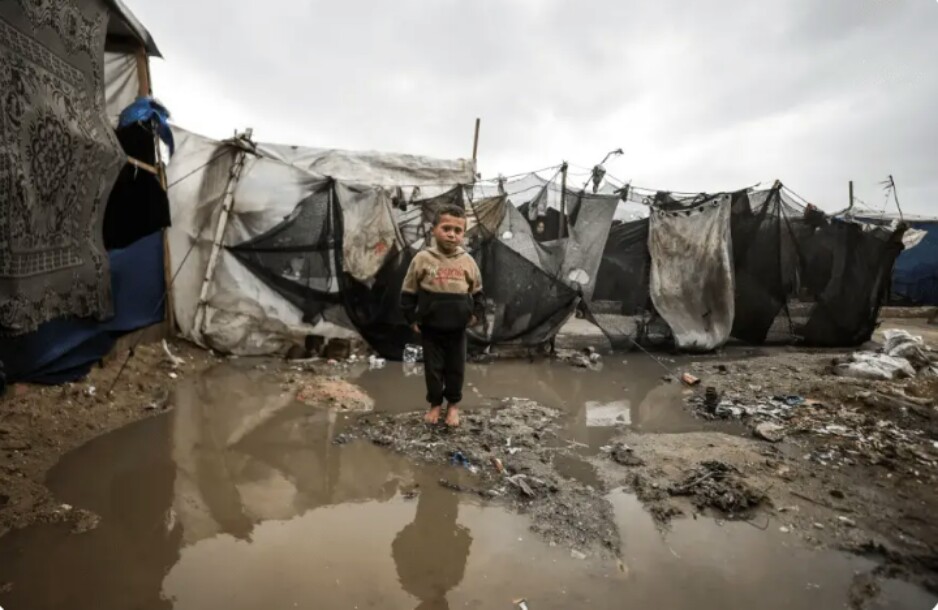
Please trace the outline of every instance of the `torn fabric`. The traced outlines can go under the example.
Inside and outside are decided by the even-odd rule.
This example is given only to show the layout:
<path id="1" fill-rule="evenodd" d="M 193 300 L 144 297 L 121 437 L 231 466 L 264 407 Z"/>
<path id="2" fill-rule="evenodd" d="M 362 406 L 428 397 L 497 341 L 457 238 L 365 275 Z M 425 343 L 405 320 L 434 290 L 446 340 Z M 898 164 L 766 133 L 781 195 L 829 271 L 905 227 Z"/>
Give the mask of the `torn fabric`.
<path id="1" fill-rule="evenodd" d="M 694 207 L 675 211 L 653 210 L 650 219 L 648 244 L 651 257 L 650 296 L 656 309 L 672 330 L 677 346 L 681 349 L 691 351 L 709 351 L 723 345 L 729 337 L 734 317 L 734 280 L 730 231 L 730 196 L 725 193 Z"/>

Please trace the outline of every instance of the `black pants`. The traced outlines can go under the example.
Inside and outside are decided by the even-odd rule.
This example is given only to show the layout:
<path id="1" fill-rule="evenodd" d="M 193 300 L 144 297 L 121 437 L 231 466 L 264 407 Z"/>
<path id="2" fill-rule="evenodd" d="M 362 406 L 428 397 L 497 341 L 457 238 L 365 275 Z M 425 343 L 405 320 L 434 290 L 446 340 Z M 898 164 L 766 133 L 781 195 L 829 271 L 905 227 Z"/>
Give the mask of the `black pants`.
<path id="1" fill-rule="evenodd" d="M 431 406 L 442 406 L 444 398 L 451 405 L 461 402 L 466 358 L 466 330 L 448 331 L 441 331 L 423 327 L 421 331 L 425 376 L 427 391 L 427 400 Z"/>

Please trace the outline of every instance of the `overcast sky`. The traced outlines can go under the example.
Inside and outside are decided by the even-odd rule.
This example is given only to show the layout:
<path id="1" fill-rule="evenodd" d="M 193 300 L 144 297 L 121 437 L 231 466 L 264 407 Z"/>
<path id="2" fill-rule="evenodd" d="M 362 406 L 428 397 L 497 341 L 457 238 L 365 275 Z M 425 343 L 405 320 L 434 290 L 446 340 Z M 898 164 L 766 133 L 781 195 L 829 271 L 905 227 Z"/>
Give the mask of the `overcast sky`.
<path id="1" fill-rule="evenodd" d="M 622 147 L 626 153 L 608 164 L 609 173 L 640 186 L 679 191 L 726 190 L 777 179 L 828 211 L 847 205 L 847 180 L 854 179 L 858 197 L 881 210 L 885 200 L 879 182 L 894 173 L 904 211 L 938 215 L 938 0 L 753 0 L 686 1 L 432 0 L 360 1 L 338 0 L 124 0 L 154 35 L 165 59 L 154 61 L 154 89 L 180 125 L 213 137 L 227 137 L 236 128 L 253 127 L 258 140 L 313 146 L 415 153 L 438 157 L 470 157 L 474 117 L 482 117 L 479 168 L 486 178 L 552 166 L 564 159 L 577 166 L 593 166 L 611 149 Z"/>

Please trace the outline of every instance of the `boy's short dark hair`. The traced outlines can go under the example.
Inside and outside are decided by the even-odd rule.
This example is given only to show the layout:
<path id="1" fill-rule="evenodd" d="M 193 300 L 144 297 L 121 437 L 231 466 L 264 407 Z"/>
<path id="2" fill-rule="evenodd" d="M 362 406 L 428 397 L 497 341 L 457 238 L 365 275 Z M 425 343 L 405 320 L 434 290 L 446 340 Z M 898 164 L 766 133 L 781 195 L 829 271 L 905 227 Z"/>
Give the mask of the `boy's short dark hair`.
<path id="1" fill-rule="evenodd" d="M 466 213 L 464 209 L 458 206 L 450 204 L 443 205 L 436 209 L 433 216 L 433 226 L 435 227 L 439 225 L 442 219 L 442 216 L 447 215 L 456 218 L 466 219 Z"/>

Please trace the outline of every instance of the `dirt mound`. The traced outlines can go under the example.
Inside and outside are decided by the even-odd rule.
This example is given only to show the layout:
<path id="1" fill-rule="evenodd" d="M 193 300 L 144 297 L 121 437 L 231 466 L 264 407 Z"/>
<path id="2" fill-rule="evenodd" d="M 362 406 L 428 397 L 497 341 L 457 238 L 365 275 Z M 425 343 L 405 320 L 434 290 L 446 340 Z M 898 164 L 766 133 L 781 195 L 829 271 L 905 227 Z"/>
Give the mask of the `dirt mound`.
<path id="1" fill-rule="evenodd" d="M 296 395 L 297 400 L 309 405 L 316 406 L 337 407 L 344 410 L 361 411 L 371 411 L 374 407 L 374 400 L 358 386 L 338 377 L 315 377 L 310 381 L 302 385 Z"/>
<path id="2" fill-rule="evenodd" d="M 718 510 L 729 519 L 748 519 L 754 510 L 768 500 L 765 494 L 753 489 L 742 480 L 740 471 L 729 465 L 716 460 L 702 462 L 698 467 L 688 472 L 681 482 L 671 486 L 669 490 L 670 496 L 689 496 L 694 506 L 700 510 L 710 508 Z"/>

